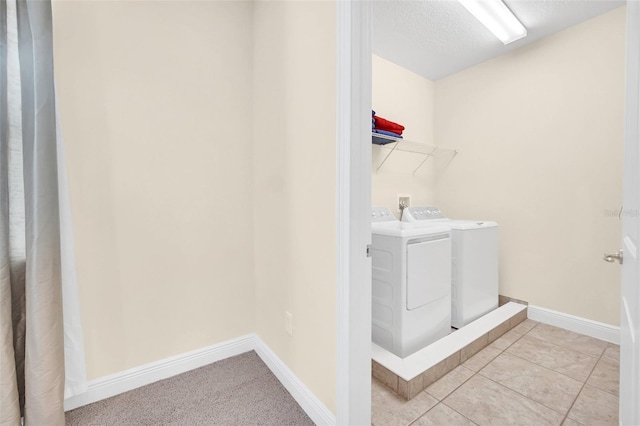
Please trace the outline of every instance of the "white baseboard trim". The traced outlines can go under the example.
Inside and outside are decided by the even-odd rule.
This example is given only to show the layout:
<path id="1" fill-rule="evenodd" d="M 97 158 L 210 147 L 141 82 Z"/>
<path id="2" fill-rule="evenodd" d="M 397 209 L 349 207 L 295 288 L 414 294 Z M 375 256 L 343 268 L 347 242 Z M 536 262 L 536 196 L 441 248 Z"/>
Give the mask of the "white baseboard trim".
<path id="1" fill-rule="evenodd" d="M 582 334 L 612 343 L 620 345 L 620 328 L 616 326 L 611 325 L 568 314 L 559 312 L 536 306 L 528 305 L 528 318 L 537 321 Z"/>
<path id="2" fill-rule="evenodd" d="M 255 351 L 302 408 L 316 425 L 336 425 L 336 420 L 335 415 L 328 410 L 311 392 L 300 380 L 277 356 L 260 338 L 256 337 L 256 346 Z"/>
<path id="3" fill-rule="evenodd" d="M 64 404 L 65 412 L 86 405 L 165 379 L 230 357 L 254 350 L 312 420 L 319 425 L 336 425 L 335 417 L 256 334 L 249 334 L 200 349 L 147 364 L 88 382 L 88 389 L 85 393 L 65 399 Z"/>
<path id="4" fill-rule="evenodd" d="M 253 350 L 255 346 L 255 335 L 250 334 L 196 350 L 123 371 L 98 379 L 89 381 L 87 392 L 64 400 L 65 411 L 67 411 L 120 394 L 212 363 L 223 359 Z"/>

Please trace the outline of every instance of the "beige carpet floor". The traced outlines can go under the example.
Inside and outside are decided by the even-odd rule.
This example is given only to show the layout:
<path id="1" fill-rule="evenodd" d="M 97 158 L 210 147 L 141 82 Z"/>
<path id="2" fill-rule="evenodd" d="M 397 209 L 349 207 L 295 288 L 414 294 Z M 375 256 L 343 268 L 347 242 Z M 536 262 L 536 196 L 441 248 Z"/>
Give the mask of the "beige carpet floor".
<path id="1" fill-rule="evenodd" d="M 251 351 L 132 391 L 67 412 L 66 419 L 68 426 L 81 425 L 104 426 L 139 425 L 313 425 L 313 423 L 255 352 Z"/>

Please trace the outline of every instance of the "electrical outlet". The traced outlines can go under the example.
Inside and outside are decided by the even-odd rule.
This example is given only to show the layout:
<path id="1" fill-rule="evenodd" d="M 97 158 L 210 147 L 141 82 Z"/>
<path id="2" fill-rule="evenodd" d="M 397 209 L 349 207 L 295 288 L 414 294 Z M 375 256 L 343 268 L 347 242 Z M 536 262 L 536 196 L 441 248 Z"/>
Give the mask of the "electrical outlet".
<path id="1" fill-rule="evenodd" d="M 285 331 L 291 336 L 293 336 L 293 316 L 289 311 L 285 312 Z"/>
<path id="2" fill-rule="evenodd" d="M 398 208 L 401 212 L 406 208 L 411 206 L 411 195 L 409 194 L 398 194 Z"/>

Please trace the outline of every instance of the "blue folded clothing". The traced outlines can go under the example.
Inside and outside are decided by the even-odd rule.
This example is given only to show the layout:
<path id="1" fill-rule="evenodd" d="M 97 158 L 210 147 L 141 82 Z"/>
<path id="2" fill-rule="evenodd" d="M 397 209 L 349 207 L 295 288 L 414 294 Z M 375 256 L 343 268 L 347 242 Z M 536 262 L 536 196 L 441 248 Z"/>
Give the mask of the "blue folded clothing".
<path id="1" fill-rule="evenodd" d="M 387 138 L 383 138 L 380 136 L 376 136 L 374 133 L 372 136 L 372 143 L 375 144 L 380 145 L 384 145 L 397 142 L 395 140 Z"/>
<path id="2" fill-rule="evenodd" d="M 376 133 L 382 134 L 388 136 L 400 139 L 404 138 L 402 137 L 404 136 L 395 133 L 379 129 L 373 129 L 372 131 Z"/>
<path id="3" fill-rule="evenodd" d="M 376 113 L 373 109 L 372 112 L 372 116 L 376 115 Z"/>

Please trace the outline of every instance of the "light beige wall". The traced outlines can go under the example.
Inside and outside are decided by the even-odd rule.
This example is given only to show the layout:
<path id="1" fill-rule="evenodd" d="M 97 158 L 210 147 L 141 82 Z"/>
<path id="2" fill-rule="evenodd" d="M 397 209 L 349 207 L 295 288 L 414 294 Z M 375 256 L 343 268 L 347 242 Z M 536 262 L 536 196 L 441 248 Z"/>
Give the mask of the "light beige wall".
<path id="1" fill-rule="evenodd" d="M 622 157 L 624 116 L 625 8 L 619 8 L 611 12 L 515 51 L 436 82 L 435 92 L 436 112 L 435 138 L 437 143 L 457 147 L 461 151 L 437 184 L 437 203 L 450 217 L 495 220 L 500 223 L 500 293 L 525 300 L 535 305 L 615 325 L 619 324 L 619 300 L 620 266 L 602 262 L 602 253 L 620 248 L 621 225 L 619 219 L 606 213 L 619 208 L 622 202 Z"/>
<path id="2" fill-rule="evenodd" d="M 335 410 L 335 391 L 336 327 L 335 316 L 336 248 L 335 200 L 336 196 L 335 79 L 336 70 L 335 23 L 335 2 L 312 1 L 306 2 L 259 1 L 255 3 L 254 62 L 254 200 L 255 237 L 256 325 L 257 333 L 330 410 Z M 285 310 L 293 314 L 293 337 L 285 333 Z"/>
<path id="3" fill-rule="evenodd" d="M 378 115 L 405 126 L 403 137 L 408 140 L 429 144 L 433 144 L 434 133 L 434 86 L 433 82 L 375 55 L 372 60 L 372 94 L 373 108 Z M 387 206 L 400 218 L 397 200 L 398 194 L 412 194 L 412 205 L 431 205 L 433 201 L 434 168 L 432 160 L 428 160 L 414 175 L 413 172 L 420 164 L 424 160 L 424 156 L 405 152 L 394 152 L 381 167 L 377 169 L 389 152 L 389 148 L 373 145 L 372 156 L 372 202 L 374 206 Z"/>
<path id="4" fill-rule="evenodd" d="M 54 2 L 55 60 L 58 98 L 66 150 L 77 255 L 78 278 L 89 378 L 96 378 L 229 339 L 254 331 L 252 144 L 252 5 L 247 2 Z"/>

